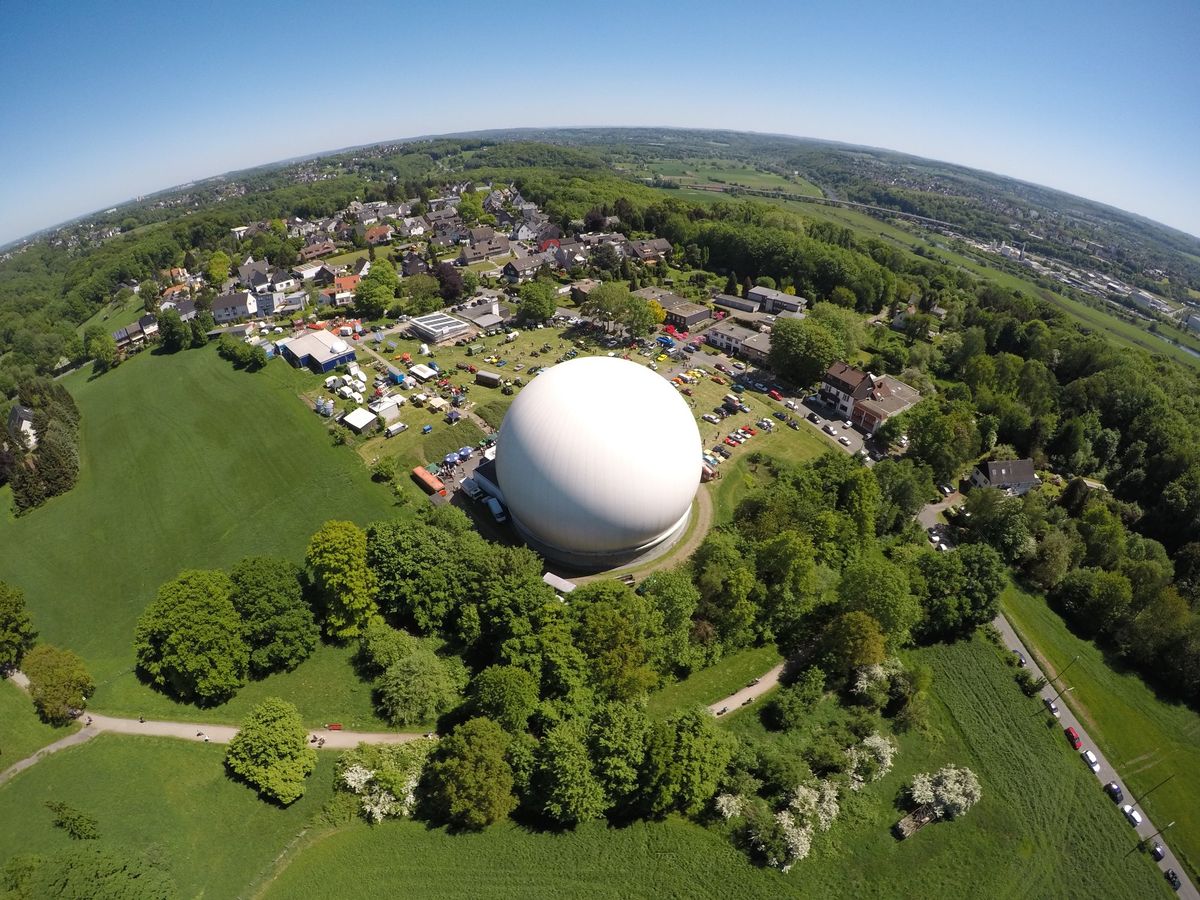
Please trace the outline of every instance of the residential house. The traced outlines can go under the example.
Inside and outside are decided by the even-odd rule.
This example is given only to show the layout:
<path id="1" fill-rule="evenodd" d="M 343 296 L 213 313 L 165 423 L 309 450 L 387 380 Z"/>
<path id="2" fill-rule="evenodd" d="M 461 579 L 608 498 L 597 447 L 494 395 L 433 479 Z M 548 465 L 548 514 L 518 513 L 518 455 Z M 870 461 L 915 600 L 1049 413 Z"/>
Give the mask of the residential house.
<path id="1" fill-rule="evenodd" d="M 756 332 L 750 337 L 743 340 L 740 350 L 745 358 L 759 365 L 764 365 L 768 362 L 771 346 L 771 335 L 767 332 Z"/>
<path id="2" fill-rule="evenodd" d="M 536 223 L 522 221 L 511 231 L 511 239 L 517 241 L 533 241 L 538 238 L 543 227 Z"/>
<path id="3" fill-rule="evenodd" d="M 590 247 L 578 241 L 560 241 L 558 246 L 553 252 L 554 260 L 559 267 L 568 271 L 572 269 L 582 267 L 586 264 Z"/>
<path id="4" fill-rule="evenodd" d="M 136 322 L 111 333 L 118 350 L 124 352 L 141 346 L 146 341 L 146 336 L 140 323 Z"/>
<path id="5" fill-rule="evenodd" d="M 269 290 L 277 292 L 287 292 L 293 290 L 298 286 L 298 282 L 296 278 L 292 273 L 279 269 L 271 273 Z"/>
<path id="6" fill-rule="evenodd" d="M 369 273 L 373 262 L 367 257 L 359 257 L 352 266 L 352 273 L 364 279 Z"/>
<path id="7" fill-rule="evenodd" d="M 1041 483 L 1035 471 L 1032 459 L 1002 460 L 985 462 L 976 467 L 971 477 L 972 484 L 978 487 L 995 487 L 1013 495 L 1023 495 Z"/>
<path id="8" fill-rule="evenodd" d="M 506 306 L 501 305 L 498 299 L 492 298 L 468 307 L 461 312 L 462 317 L 468 320 L 481 330 L 486 330 L 501 325 L 510 318 L 510 309 Z"/>
<path id="9" fill-rule="evenodd" d="M 822 402 L 836 410 L 846 420 L 851 417 L 856 397 L 865 398 L 870 386 L 869 374 L 840 361 L 832 363 L 824 374 L 818 394 Z"/>
<path id="10" fill-rule="evenodd" d="M 34 425 L 34 414 L 30 408 L 17 404 L 10 411 L 7 422 L 7 430 L 12 440 L 28 450 L 36 448 L 38 441 L 37 431 Z"/>
<path id="11" fill-rule="evenodd" d="M 336 246 L 333 240 L 326 238 L 314 240 L 302 248 L 298 253 L 303 261 L 308 262 L 319 257 L 331 254 L 336 250 Z"/>
<path id="12" fill-rule="evenodd" d="M 307 305 L 307 294 L 303 291 L 295 291 L 293 292 L 273 295 L 274 301 L 273 315 L 277 317 L 303 312 Z"/>
<path id="13" fill-rule="evenodd" d="M 160 299 L 159 308 L 164 308 L 168 302 L 175 302 L 189 296 L 189 287 L 185 284 L 173 284 L 164 290 Z"/>
<path id="14" fill-rule="evenodd" d="M 663 238 L 653 238 L 655 239 L 629 241 L 628 246 L 629 255 L 640 261 L 652 263 L 667 257 L 672 253 L 673 248 L 670 242 Z"/>
<path id="15" fill-rule="evenodd" d="M 539 270 L 546 265 L 553 265 L 553 258 L 548 254 L 539 253 L 513 259 L 506 263 L 501 273 L 511 284 L 518 284 L 534 278 Z"/>
<path id="16" fill-rule="evenodd" d="M 576 303 L 582 305 L 594 289 L 600 286 L 601 282 L 597 280 L 588 278 L 575 281 L 570 286 L 570 292 L 572 300 Z"/>
<path id="17" fill-rule="evenodd" d="M 180 267 L 172 267 L 169 272 L 170 280 L 175 284 L 186 284 L 189 280 L 189 274 L 186 268 Z"/>
<path id="18" fill-rule="evenodd" d="M 151 314 L 146 314 L 139 318 L 138 323 L 142 330 L 144 336 L 147 340 L 158 333 L 159 329 L 156 317 Z"/>
<path id="19" fill-rule="evenodd" d="M 469 229 L 469 242 L 473 245 L 491 241 L 495 235 L 494 227 L 485 225 L 474 227 Z"/>
<path id="20" fill-rule="evenodd" d="M 840 416 L 851 421 L 868 434 L 873 434 L 887 420 L 914 405 L 921 397 L 914 388 L 889 376 L 876 376 L 842 362 L 835 362 L 825 372 L 818 394 L 822 401 L 835 409 Z"/>
<path id="21" fill-rule="evenodd" d="M 215 322 L 219 324 L 233 321 L 255 315 L 258 309 L 256 297 L 252 292 L 243 290 L 219 296 L 213 301 L 212 312 Z"/>
<path id="22" fill-rule="evenodd" d="M 270 264 L 265 260 L 256 260 L 252 257 L 248 257 L 238 268 L 238 280 L 243 286 L 255 289 L 256 278 L 259 279 L 257 283 L 263 285 L 264 290 L 270 283 Z"/>
<path id="23" fill-rule="evenodd" d="M 376 246 L 389 243 L 393 237 L 393 228 L 388 223 L 365 228 L 365 238 L 367 245 Z"/>
<path id="24" fill-rule="evenodd" d="M 406 277 L 410 277 L 419 274 L 428 274 L 429 267 L 424 258 L 414 252 L 408 252 L 403 258 L 401 265 L 402 274 Z"/>
<path id="25" fill-rule="evenodd" d="M 398 229 L 402 237 L 418 237 L 424 235 L 428 227 L 427 223 L 423 218 L 417 217 L 406 217 L 402 219 Z"/>
<path id="26" fill-rule="evenodd" d="M 888 375 L 879 376 L 869 375 L 869 387 L 863 397 L 855 399 L 851 421 L 867 434 L 874 434 L 882 424 L 892 417 L 908 409 L 920 400 L 920 394 L 914 388 Z"/>
<path id="27" fill-rule="evenodd" d="M 170 300 L 161 304 L 160 311 L 170 309 L 175 309 L 179 315 L 181 322 L 187 322 L 195 318 L 197 314 L 197 310 L 194 301 L 184 296 L 179 298 Z"/>
<path id="28" fill-rule="evenodd" d="M 787 294 L 782 291 L 760 286 L 754 286 L 747 293 L 747 299 L 759 302 L 762 311 L 768 313 L 778 313 L 783 311 L 800 312 L 806 308 L 807 302 L 805 298 Z"/>
<path id="29" fill-rule="evenodd" d="M 759 333 L 729 322 L 719 322 L 705 332 L 705 339 L 707 343 L 731 355 L 736 355 L 740 353 L 745 342 Z"/>
<path id="30" fill-rule="evenodd" d="M 428 223 L 435 228 L 439 225 L 458 225 L 462 224 L 461 219 L 456 208 L 451 207 L 446 207 L 438 209 L 432 210 L 426 214 L 425 218 Z"/>
<path id="31" fill-rule="evenodd" d="M 458 263 L 465 266 L 499 256 L 508 255 L 511 251 L 509 239 L 502 235 L 494 235 L 491 239 L 484 242 L 471 244 L 463 248 L 458 259 Z"/>

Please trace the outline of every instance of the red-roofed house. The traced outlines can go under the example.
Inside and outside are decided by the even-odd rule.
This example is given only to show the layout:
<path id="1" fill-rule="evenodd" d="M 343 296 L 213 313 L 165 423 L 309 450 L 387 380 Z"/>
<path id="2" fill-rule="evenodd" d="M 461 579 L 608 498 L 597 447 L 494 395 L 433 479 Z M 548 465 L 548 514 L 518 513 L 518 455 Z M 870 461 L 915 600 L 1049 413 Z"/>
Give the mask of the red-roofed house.
<path id="1" fill-rule="evenodd" d="M 393 236 L 393 231 L 392 226 L 385 224 L 368 227 L 365 232 L 365 239 L 368 244 L 375 246 L 390 242 Z"/>

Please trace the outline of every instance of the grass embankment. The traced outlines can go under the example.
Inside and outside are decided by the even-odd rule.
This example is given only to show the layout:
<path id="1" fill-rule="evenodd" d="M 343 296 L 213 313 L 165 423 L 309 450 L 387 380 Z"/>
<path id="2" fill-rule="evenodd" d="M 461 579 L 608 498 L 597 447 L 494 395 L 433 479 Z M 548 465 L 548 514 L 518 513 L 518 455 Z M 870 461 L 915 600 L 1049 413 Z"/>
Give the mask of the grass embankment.
<path id="1" fill-rule="evenodd" d="M 80 846 L 51 824 L 45 801 L 61 801 L 97 819 L 101 837 L 95 845 L 119 847 L 156 857 L 175 880 L 181 897 L 235 898 L 270 866 L 277 855 L 304 829 L 307 821 L 331 794 L 334 754 L 322 752 L 305 796 L 286 810 L 261 801 L 253 790 L 228 778 L 223 765 L 224 748 L 164 738 L 102 735 L 87 743 L 50 756 L 0 788 L 0 865 L 16 854 L 47 852 Z"/>
<path id="2" fill-rule="evenodd" d="M 844 812 L 831 833 L 817 837 L 812 855 L 786 875 L 753 867 L 722 833 L 676 819 L 615 829 L 594 823 L 565 834 L 532 833 L 508 824 L 471 835 L 453 835 L 415 823 L 396 822 L 373 828 L 356 824 L 325 837 L 300 852 L 267 890 L 267 897 L 320 897 L 336 890 L 369 897 L 385 891 L 425 897 L 763 897 L 895 896 L 958 897 L 1169 897 L 1165 883 L 1144 855 L 1133 853 L 1134 835 L 1057 731 L 1036 713 L 1037 703 L 1021 696 L 999 651 L 980 638 L 970 642 L 913 651 L 912 658 L 934 668 L 930 735 L 903 735 L 895 769 L 886 778 L 843 801 Z M 961 821 L 932 825 L 903 843 L 895 841 L 888 829 L 903 815 L 893 804 L 899 790 L 915 772 L 932 770 L 949 761 L 970 766 L 982 781 L 984 799 Z M 733 731 L 772 740 L 758 722 L 755 705 L 722 720 Z"/>
<path id="3" fill-rule="evenodd" d="M 762 675 L 780 662 L 781 656 L 774 645 L 741 650 L 724 657 L 713 665 L 694 673 L 684 680 L 667 686 L 650 696 L 647 708 L 652 717 L 664 717 L 677 710 L 695 705 L 708 705 L 732 694 L 746 685 L 752 679 Z"/>
<path id="4" fill-rule="evenodd" d="M 92 325 L 101 325 L 110 333 L 127 326 L 139 320 L 145 314 L 144 301 L 137 295 L 133 295 L 123 303 L 107 303 L 77 328 L 78 332 L 81 336 Z"/>
<path id="5" fill-rule="evenodd" d="M 1075 689 L 1064 697 L 1076 712 L 1132 793 L 1140 795 L 1169 777 L 1173 780 L 1146 798 L 1143 807 L 1158 827 L 1177 822 L 1167 835 L 1173 849 L 1195 879 L 1200 873 L 1200 734 L 1200 715 L 1184 705 L 1161 700 L 1136 673 L 1112 667 L 1096 644 L 1076 637 L 1042 597 L 1012 586 L 1002 595 L 1003 612 L 1022 636 L 1022 640 L 1051 674 L 1066 670 L 1062 684 Z"/>
<path id="6" fill-rule="evenodd" d="M 210 347 L 171 356 L 141 354 L 98 379 L 81 372 L 64 379 L 82 411 L 79 482 L 73 490 L 16 520 L 9 510 L 7 488 L 0 498 L 0 544 L 4 549 L 4 579 L 24 590 L 42 639 L 74 649 L 85 658 L 99 686 L 91 706 L 111 713 L 187 716 L 187 711 L 144 688 L 133 675 L 132 639 L 135 622 L 161 584 L 185 568 L 227 567 L 248 554 L 274 554 L 301 562 L 310 535 L 328 519 L 350 519 L 364 524 L 394 514 L 389 490 L 371 483 L 367 472 L 349 449 L 332 445 L 324 422 L 295 398 L 299 387 L 314 377 L 274 360 L 262 373 L 237 372 Z M 310 701 L 324 703 L 333 686 L 316 679 L 291 697 L 308 717 Z M 301 672 L 262 683 L 267 692 L 302 683 Z"/>
<path id="7" fill-rule="evenodd" d="M 74 724 L 64 727 L 56 727 L 45 724 L 39 718 L 30 697 L 14 683 L 6 679 L 0 679 L 0 771 L 31 755 L 43 747 L 71 734 L 79 728 Z"/>

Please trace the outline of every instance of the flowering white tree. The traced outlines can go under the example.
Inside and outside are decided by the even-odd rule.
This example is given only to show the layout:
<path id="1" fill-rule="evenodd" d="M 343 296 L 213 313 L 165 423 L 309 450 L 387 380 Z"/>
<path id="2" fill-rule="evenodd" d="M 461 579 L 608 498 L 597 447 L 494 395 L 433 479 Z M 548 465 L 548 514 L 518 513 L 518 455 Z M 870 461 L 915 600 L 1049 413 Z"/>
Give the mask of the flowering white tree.
<path id="1" fill-rule="evenodd" d="M 737 817 L 741 815 L 744 807 L 744 798 L 738 795 L 723 793 L 717 796 L 715 800 L 715 805 L 718 812 L 726 821 Z"/>
<path id="2" fill-rule="evenodd" d="M 828 830 L 840 812 L 839 791 L 838 785 L 830 780 L 821 781 L 820 790 L 820 797 L 816 806 L 817 827 L 823 832 Z"/>
<path id="3" fill-rule="evenodd" d="M 981 798 L 981 786 L 976 775 L 969 768 L 947 765 L 934 774 L 922 773 L 915 776 L 910 788 L 910 794 L 915 803 L 932 806 L 937 817 L 953 819 L 964 814 Z"/>
<path id="4" fill-rule="evenodd" d="M 897 750 L 896 745 L 889 739 L 877 733 L 872 733 L 862 740 L 861 744 L 864 749 L 874 760 L 879 765 L 871 780 L 877 780 L 887 774 L 892 767 Z"/>
<path id="5" fill-rule="evenodd" d="M 412 815 L 416 805 L 416 790 L 433 744 L 432 740 L 421 740 L 402 745 L 376 746 L 361 744 L 356 748 L 343 754 L 339 760 L 337 786 L 361 798 L 360 809 L 363 816 L 371 823 L 377 823 L 386 818 Z"/>

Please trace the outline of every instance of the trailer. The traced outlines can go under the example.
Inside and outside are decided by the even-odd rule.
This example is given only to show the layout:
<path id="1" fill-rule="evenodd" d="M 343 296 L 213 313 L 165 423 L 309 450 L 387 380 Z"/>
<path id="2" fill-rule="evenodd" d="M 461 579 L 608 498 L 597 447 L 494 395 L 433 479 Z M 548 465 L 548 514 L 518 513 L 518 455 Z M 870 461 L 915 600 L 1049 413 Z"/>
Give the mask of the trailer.
<path id="1" fill-rule="evenodd" d="M 499 374 L 481 370 L 475 373 L 475 383 L 482 386 L 493 387 L 498 387 L 501 382 L 501 377 Z"/>
<path id="2" fill-rule="evenodd" d="M 413 478 L 430 494 L 437 494 L 445 496 L 446 490 L 444 483 L 438 478 L 430 473 L 424 466 L 417 466 L 412 471 Z"/>

